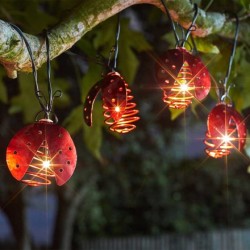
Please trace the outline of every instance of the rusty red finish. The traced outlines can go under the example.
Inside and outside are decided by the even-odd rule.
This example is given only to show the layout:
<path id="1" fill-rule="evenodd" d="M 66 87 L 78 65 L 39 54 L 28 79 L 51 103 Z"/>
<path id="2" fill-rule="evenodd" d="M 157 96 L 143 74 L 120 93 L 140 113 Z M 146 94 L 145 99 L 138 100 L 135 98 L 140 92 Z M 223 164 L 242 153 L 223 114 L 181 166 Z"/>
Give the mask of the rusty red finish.
<path id="1" fill-rule="evenodd" d="M 116 72 L 112 72 L 108 74 L 107 74 L 103 81 L 102 93 L 103 105 L 104 106 L 105 106 L 109 113 L 109 115 L 114 121 L 118 121 L 122 116 L 125 111 L 127 103 L 127 98 L 126 83 L 124 79 Z M 119 106 L 119 112 L 118 112 L 114 109 Z"/>
<path id="2" fill-rule="evenodd" d="M 18 131 L 11 140 L 7 148 L 6 157 L 8 167 L 11 173 L 14 178 L 27 184 L 33 186 L 47 185 L 51 183 L 51 177 L 55 178 L 57 185 L 61 186 L 69 180 L 75 170 L 77 158 L 76 150 L 72 139 L 69 134 L 65 129 L 49 120 L 43 119 L 35 123 L 27 126 Z M 49 160 L 51 166 L 47 169 L 44 169 L 42 163 L 45 160 Z"/>
<path id="3" fill-rule="evenodd" d="M 231 105 L 224 103 L 219 103 L 213 108 L 208 117 L 207 122 L 207 132 L 206 136 L 205 143 L 207 147 L 205 152 L 210 156 L 217 158 L 230 154 L 232 149 L 236 149 L 240 151 L 242 150 L 246 142 L 247 131 L 245 123 L 243 118 Z M 224 135 L 230 138 L 228 141 L 223 140 Z"/>
<path id="4" fill-rule="evenodd" d="M 105 123 L 109 126 L 110 130 L 120 133 L 125 133 L 129 132 L 135 128 L 134 122 L 140 118 L 136 115 L 139 111 L 135 109 L 136 105 L 135 103 L 130 101 L 134 98 L 132 97 L 131 91 L 128 87 L 128 85 L 121 75 L 117 72 L 113 71 L 106 74 L 104 78 L 100 81 L 95 84 L 90 90 L 87 96 L 84 106 L 84 119 L 87 125 L 92 126 L 92 117 L 93 105 L 95 100 L 100 90 L 102 93 L 103 107 L 104 111 Z"/>
<path id="5" fill-rule="evenodd" d="M 185 64 L 185 70 L 189 70 L 186 74 L 187 80 L 189 86 L 193 85 L 194 89 L 193 93 L 188 93 L 193 95 L 193 97 L 200 101 L 204 99 L 208 94 L 210 90 L 211 84 L 210 76 L 209 72 L 206 67 L 198 56 L 194 56 L 183 47 L 177 47 L 176 49 L 172 49 L 167 51 L 165 55 L 161 57 L 159 61 L 157 61 L 156 66 L 156 76 L 159 83 L 164 92 L 164 100 L 169 106 L 177 108 L 185 108 L 192 102 L 187 100 L 186 96 L 182 94 L 182 91 L 180 90 L 176 93 L 176 88 L 179 84 L 178 78 L 180 73 L 185 76 L 185 72 L 183 72 L 183 68 Z M 172 97 L 174 99 L 183 99 L 183 105 L 179 105 L 171 102 L 171 100 L 168 104 L 167 100 Z"/>

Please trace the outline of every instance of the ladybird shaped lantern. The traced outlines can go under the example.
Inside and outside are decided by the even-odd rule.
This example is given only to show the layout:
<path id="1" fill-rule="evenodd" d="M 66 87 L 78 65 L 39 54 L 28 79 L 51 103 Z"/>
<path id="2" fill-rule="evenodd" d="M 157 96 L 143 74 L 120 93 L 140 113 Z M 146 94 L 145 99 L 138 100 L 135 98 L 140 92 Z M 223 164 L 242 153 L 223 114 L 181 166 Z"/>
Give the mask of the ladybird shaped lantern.
<path id="1" fill-rule="evenodd" d="M 210 76 L 209 72 L 206 67 L 198 56 L 193 55 L 183 47 L 178 47 L 175 49 L 168 50 L 164 56 L 160 60 L 156 65 L 156 69 L 157 79 L 163 91 L 163 100 L 167 105 L 168 107 L 176 109 L 184 109 L 188 107 L 192 102 L 194 98 L 200 101 L 204 99 L 208 94 L 210 90 L 211 83 Z"/>
<path id="2" fill-rule="evenodd" d="M 11 140 L 7 148 L 6 158 L 8 167 L 13 177 L 19 181 L 31 186 L 49 185 L 54 178 L 58 186 L 60 186 L 66 183 L 72 175 L 75 169 L 77 157 L 74 144 L 69 134 L 65 129 L 58 125 L 53 123 L 53 121 L 48 119 L 42 119 L 35 123 L 27 126 L 18 131 Z"/>
<path id="3" fill-rule="evenodd" d="M 107 67 L 109 72 L 105 74 L 103 78 L 92 87 L 88 93 L 84 105 L 83 114 L 85 122 L 88 126 L 92 126 L 92 114 L 94 102 L 99 92 L 101 92 L 102 96 L 103 105 L 105 121 L 111 131 L 119 133 L 127 133 L 131 131 L 136 128 L 135 122 L 139 119 L 138 115 L 138 110 L 135 108 L 136 104 L 132 101 L 134 97 L 133 97 L 127 83 L 121 75 L 116 70 L 117 61 L 118 53 L 118 44 L 120 33 L 120 17 L 118 14 L 118 18 L 116 34 L 115 44 L 112 49 L 111 49 Z M 111 67 L 111 59 L 114 55 L 113 61 L 113 65 Z"/>
<path id="4" fill-rule="evenodd" d="M 19 181 L 30 186 L 38 186 L 51 184 L 53 179 L 55 179 L 57 185 L 61 186 L 69 180 L 75 170 L 77 158 L 75 146 L 68 132 L 63 128 L 57 124 L 57 118 L 52 109 L 54 98 L 61 96 L 61 91 L 58 90 L 53 93 L 50 78 L 49 39 L 46 31 L 47 64 L 48 84 L 48 95 L 47 99 L 41 90 L 40 92 L 37 77 L 37 72 L 35 66 L 32 52 L 28 42 L 19 28 L 15 25 L 11 25 L 20 35 L 24 41 L 30 56 L 35 84 L 35 93 L 41 107 L 41 111 L 37 113 L 36 122 L 25 127 L 18 131 L 11 140 L 7 148 L 6 155 L 6 159 L 7 165 L 13 177 Z M 44 118 L 39 120 L 37 118 L 42 113 L 44 114 Z M 55 122 L 54 122 L 49 118 L 53 115 Z"/>
<path id="5" fill-rule="evenodd" d="M 223 90 L 224 94 L 220 97 L 221 101 L 212 109 L 208 116 L 207 123 L 207 131 L 205 141 L 206 148 L 205 150 L 208 155 L 215 158 L 218 158 L 229 155 L 233 149 L 240 151 L 242 150 L 246 142 L 247 131 L 245 123 L 243 118 L 233 107 L 231 98 L 229 94 L 232 85 L 230 83 L 228 86 L 228 81 L 230 74 L 233 60 L 235 53 L 238 35 L 239 29 L 239 21 L 236 15 L 236 30 L 235 35 L 234 42 L 229 60 L 228 69 L 224 81 L 223 86 Z"/>
<path id="6" fill-rule="evenodd" d="M 209 114 L 207 121 L 207 130 L 205 142 L 206 148 L 205 150 L 208 155 L 214 158 L 219 158 L 230 154 L 233 149 L 240 151 L 242 150 L 245 144 L 246 140 L 246 136 L 247 132 L 246 127 L 244 120 L 240 114 L 232 107 L 232 105 L 221 102 L 215 106 Z"/>
<path id="7" fill-rule="evenodd" d="M 87 125 L 90 126 L 92 125 L 92 113 L 94 102 L 97 96 L 100 91 L 102 92 L 102 96 L 103 106 L 104 111 L 105 123 L 109 126 L 110 130 L 115 132 L 122 133 L 127 133 L 136 128 L 135 123 L 139 118 L 137 115 L 138 111 L 139 110 L 135 109 L 136 105 L 133 101 L 132 103 L 133 96 L 131 95 L 131 91 L 128 87 L 128 85 L 121 75 L 117 71 L 107 73 L 104 78 L 100 81 L 95 84 L 90 90 L 87 96 L 84 106 L 84 119 Z"/>
<path id="8" fill-rule="evenodd" d="M 198 8 L 197 4 L 194 4 L 194 15 L 190 26 L 185 33 L 182 28 L 182 33 L 183 37 L 180 39 L 173 21 L 166 5 L 165 0 L 162 0 L 162 3 L 170 20 L 175 37 L 176 43 L 176 48 L 169 50 L 164 54 L 157 61 L 155 70 L 157 82 L 163 91 L 163 100 L 169 108 L 178 109 L 185 109 L 192 103 L 193 99 L 200 101 L 204 99 L 209 93 L 211 84 L 210 75 L 208 70 L 199 57 L 188 51 L 185 46 L 190 33 L 196 29 L 195 22 L 198 15 Z M 193 40 L 195 50 L 196 52 L 196 48 Z"/>

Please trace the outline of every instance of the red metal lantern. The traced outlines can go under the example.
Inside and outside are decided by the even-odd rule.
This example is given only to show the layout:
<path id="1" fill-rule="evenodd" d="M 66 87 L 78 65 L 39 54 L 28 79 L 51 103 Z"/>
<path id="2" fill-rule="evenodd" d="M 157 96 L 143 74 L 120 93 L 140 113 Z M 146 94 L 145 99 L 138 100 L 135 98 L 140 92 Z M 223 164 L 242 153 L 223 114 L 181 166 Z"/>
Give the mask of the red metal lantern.
<path id="1" fill-rule="evenodd" d="M 19 181 L 31 186 L 51 185 L 51 179 L 55 178 L 57 185 L 61 186 L 69 180 L 75 170 L 77 158 L 75 146 L 72 139 L 67 131 L 63 128 L 55 124 L 50 119 L 43 119 L 35 123 L 27 126 L 18 131 L 16 135 L 11 140 L 7 148 L 6 157 L 8 167 L 13 177 Z"/>
<path id="2" fill-rule="evenodd" d="M 245 145 L 247 132 L 246 127 L 244 120 L 240 114 L 230 105 L 225 103 L 219 103 L 213 108 L 208 117 L 207 122 L 207 129 L 206 138 L 204 142 L 207 147 L 205 151 L 210 156 L 215 158 L 219 158 L 225 156 L 229 154 L 233 148 L 241 151 Z"/>
<path id="3" fill-rule="evenodd" d="M 164 55 L 156 65 L 156 71 L 157 79 L 160 85 L 163 90 L 163 101 L 171 108 L 179 109 L 183 109 L 187 107 L 191 103 L 193 98 L 195 98 L 200 101 L 204 99 L 209 93 L 211 84 L 210 77 L 209 73 L 206 67 L 202 62 L 200 58 L 191 54 L 183 47 L 177 47 L 176 49 L 172 49 L 167 51 L 165 57 Z"/>
<path id="4" fill-rule="evenodd" d="M 105 123 L 109 126 L 110 130 L 115 132 L 122 133 L 126 133 L 136 128 L 134 124 L 135 121 L 139 120 L 138 116 L 135 115 L 139 112 L 135 109 L 136 105 L 133 101 L 132 103 L 133 96 L 131 95 L 131 91 L 128 87 L 128 85 L 123 78 L 119 73 L 114 71 L 109 73 L 100 81 L 95 84 L 90 90 L 87 96 L 84 106 L 84 118 L 87 125 L 90 126 L 92 125 L 92 115 L 93 105 L 96 98 L 99 92 L 102 91 L 102 95 Z"/>

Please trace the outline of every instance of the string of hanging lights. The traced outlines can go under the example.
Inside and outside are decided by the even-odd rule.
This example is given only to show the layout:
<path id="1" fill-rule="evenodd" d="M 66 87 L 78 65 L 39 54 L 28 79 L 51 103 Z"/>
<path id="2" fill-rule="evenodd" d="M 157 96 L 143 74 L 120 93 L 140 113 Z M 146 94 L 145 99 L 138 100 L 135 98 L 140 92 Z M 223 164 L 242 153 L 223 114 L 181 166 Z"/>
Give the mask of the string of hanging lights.
<path id="1" fill-rule="evenodd" d="M 13 177 L 19 181 L 30 186 L 50 185 L 54 178 L 57 185 L 63 185 L 71 178 L 76 166 L 77 157 L 74 143 L 67 130 L 57 125 L 58 119 L 53 110 L 54 99 L 62 95 L 61 91 L 57 90 L 53 92 L 51 83 L 50 46 L 47 31 L 45 35 L 46 51 L 47 55 L 48 97 L 39 89 L 36 67 L 30 45 L 20 29 L 11 23 L 12 28 L 16 30 L 24 42 L 30 56 L 35 87 L 35 95 L 42 109 L 36 115 L 35 122 L 19 130 L 10 141 L 6 153 L 6 159 L 8 167 Z M 173 21 L 170 16 L 164 0 L 161 0 L 169 17 L 176 42 L 176 48 L 168 50 L 156 63 L 156 75 L 163 92 L 163 100 L 169 108 L 184 109 L 188 107 L 194 99 L 201 101 L 208 95 L 211 85 L 210 75 L 207 69 L 195 51 L 189 51 L 184 47 L 192 30 L 196 29 L 195 24 L 198 14 L 198 7 L 194 3 L 194 16 L 191 24 L 187 31 L 182 30 L 182 38 L 180 39 Z M 104 122 L 108 125 L 110 130 L 119 133 L 128 133 L 136 128 L 135 122 L 139 120 L 138 111 L 128 84 L 117 70 L 117 61 L 119 48 L 120 26 L 120 17 L 118 16 L 115 44 L 111 50 L 104 77 L 95 84 L 89 91 L 83 107 L 84 121 L 88 126 L 92 126 L 92 115 L 94 102 L 101 91 Z M 227 72 L 223 84 L 224 93 L 219 97 L 220 101 L 211 111 L 208 116 L 206 137 L 204 141 L 206 147 L 205 151 L 210 157 L 218 158 L 229 155 L 233 149 L 242 150 L 246 141 L 246 126 L 242 117 L 234 108 L 229 93 L 231 87 L 228 83 L 237 42 L 239 27 L 239 21 L 236 16 L 236 28 L 234 42 L 232 49 Z M 194 41 L 192 40 L 193 45 L 195 49 Z"/>
<path id="2" fill-rule="evenodd" d="M 56 124 L 58 120 L 52 109 L 54 98 L 61 96 L 61 91 L 57 90 L 53 94 L 50 76 L 50 52 L 49 41 L 47 33 L 46 31 L 45 38 L 47 53 L 48 94 L 48 99 L 39 88 L 36 70 L 32 52 L 28 42 L 20 29 L 16 26 L 12 24 L 11 26 L 18 32 L 25 44 L 29 53 L 31 61 L 35 85 L 35 94 L 41 107 L 41 111 L 36 116 L 36 122 L 23 128 L 16 133 L 9 143 L 6 153 L 6 159 L 9 170 L 14 178 L 30 186 L 50 185 L 53 178 L 59 186 L 65 184 L 73 174 L 76 166 L 77 157 L 74 143 L 68 132 L 63 128 Z M 44 115 L 42 119 L 37 118 L 42 114 Z M 55 122 L 51 119 L 54 118 Z"/>
<path id="3" fill-rule="evenodd" d="M 234 149 L 241 151 L 245 145 L 247 132 L 245 123 L 243 117 L 234 109 L 232 101 L 230 97 L 230 92 L 231 84 L 228 84 L 228 80 L 231 72 L 232 64 L 235 53 L 237 42 L 239 30 L 239 21 L 236 15 L 236 28 L 233 47 L 232 48 L 227 71 L 223 82 L 223 86 L 224 92 L 222 96 L 219 96 L 220 101 L 211 111 L 208 116 L 207 123 L 207 128 L 206 137 L 204 141 L 206 147 L 205 151 L 209 156 L 214 158 L 218 158 L 229 155 L 232 151 Z"/>

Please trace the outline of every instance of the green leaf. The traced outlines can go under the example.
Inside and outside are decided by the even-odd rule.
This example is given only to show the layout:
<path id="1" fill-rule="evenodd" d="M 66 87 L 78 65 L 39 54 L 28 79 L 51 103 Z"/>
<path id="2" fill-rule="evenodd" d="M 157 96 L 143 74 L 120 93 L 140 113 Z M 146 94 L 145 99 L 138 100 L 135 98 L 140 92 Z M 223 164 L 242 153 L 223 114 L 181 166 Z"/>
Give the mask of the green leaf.
<path id="1" fill-rule="evenodd" d="M 205 38 L 195 38 L 194 41 L 195 39 L 195 44 L 197 48 L 198 51 L 205 53 L 218 54 L 220 53 L 219 48 L 211 43 L 212 42 Z"/>
<path id="2" fill-rule="evenodd" d="M 119 54 L 118 67 L 120 71 L 121 71 L 125 79 L 128 83 L 132 83 L 135 77 L 135 75 L 138 69 L 139 63 L 135 52 L 140 52 L 152 50 L 152 48 L 150 44 L 146 41 L 144 36 L 139 32 L 132 30 L 129 26 L 129 20 L 127 19 L 123 19 L 121 25 L 121 32 L 119 44 Z"/>
<path id="3" fill-rule="evenodd" d="M 119 42 L 118 67 L 118 71 L 120 71 L 128 83 L 134 82 L 133 81 L 139 65 L 139 62 L 136 56 L 136 52 L 148 51 L 152 49 L 151 45 L 147 42 L 145 38 L 141 33 L 130 28 L 130 24 L 128 19 L 121 19 L 121 30 Z M 96 35 L 94 39 L 93 43 L 96 49 L 101 52 L 102 55 L 109 55 L 109 51 L 111 50 L 115 43 L 115 38 L 117 18 L 112 18 L 98 26 L 99 29 L 96 31 Z"/>
<path id="4" fill-rule="evenodd" d="M 86 146 L 91 153 L 100 161 L 102 161 L 102 157 L 100 152 L 102 141 L 102 133 L 103 119 L 104 121 L 103 114 L 102 104 L 100 101 L 96 101 L 94 106 L 93 113 L 93 122 L 92 127 L 87 126 L 84 122 L 83 129 L 84 130 L 83 137 Z"/>
<path id="5" fill-rule="evenodd" d="M 81 83 L 82 83 L 80 87 L 81 87 L 81 98 L 83 102 L 84 102 L 89 91 L 92 86 L 98 81 L 102 79 L 102 74 L 101 74 L 103 69 L 98 65 L 96 64 L 90 64 L 87 72 L 82 79 Z"/>
<path id="6" fill-rule="evenodd" d="M 11 105 L 9 109 L 9 113 L 12 114 L 19 112 L 23 112 L 23 117 L 24 123 L 29 123 L 34 121 L 36 113 L 39 111 L 40 107 L 34 93 L 34 86 L 32 74 L 27 74 L 21 73 L 19 76 L 19 81 L 20 95 L 16 96 L 11 99 Z"/>
<path id="7" fill-rule="evenodd" d="M 170 108 L 169 111 L 170 109 L 171 119 L 172 120 L 174 120 L 182 114 L 185 110 L 186 109 L 174 109 Z"/>
<path id="8" fill-rule="evenodd" d="M 74 108 L 63 122 L 63 126 L 69 131 L 69 133 L 73 135 L 80 131 L 83 127 L 83 122 L 84 124 L 83 117 L 83 107 L 84 106 L 80 105 Z"/>

